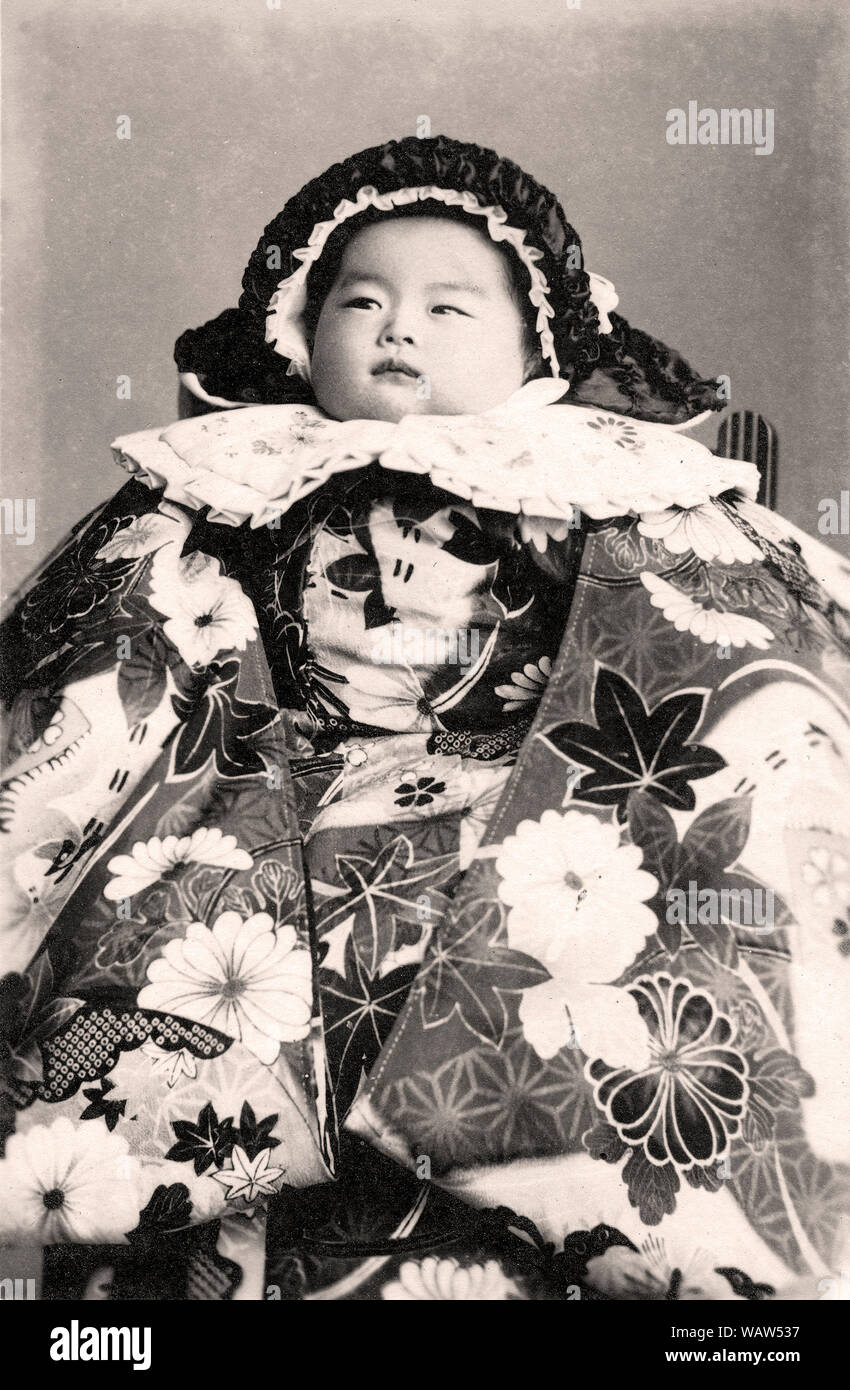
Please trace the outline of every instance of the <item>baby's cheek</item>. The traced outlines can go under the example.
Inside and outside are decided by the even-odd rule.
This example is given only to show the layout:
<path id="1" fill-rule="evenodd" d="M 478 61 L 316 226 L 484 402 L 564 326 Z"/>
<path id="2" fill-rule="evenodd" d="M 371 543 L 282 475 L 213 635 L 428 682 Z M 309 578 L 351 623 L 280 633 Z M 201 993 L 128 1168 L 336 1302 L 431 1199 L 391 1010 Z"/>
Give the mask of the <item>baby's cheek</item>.
<path id="1" fill-rule="evenodd" d="M 432 392 L 430 405 L 431 413 L 460 414 L 472 414 L 490 410 L 503 403 L 522 386 L 524 374 L 522 362 L 514 363 L 498 358 L 491 362 L 472 361 L 459 368 L 451 378 L 438 384 Z"/>
<path id="2" fill-rule="evenodd" d="M 346 368 L 344 362 L 324 359 L 313 363 L 311 374 L 313 391 L 318 405 L 330 418 L 341 420 L 352 418 L 363 412 L 355 409 L 356 399 L 354 395 L 351 374 Z"/>
<path id="3" fill-rule="evenodd" d="M 317 403 L 329 415 L 339 419 L 350 418 L 350 413 L 346 413 L 353 382 L 358 377 L 357 364 L 365 359 L 365 348 L 351 332 L 347 332 L 339 324 L 327 325 L 320 320 L 311 355 L 311 380 Z"/>
<path id="4" fill-rule="evenodd" d="M 477 397 L 476 410 L 488 409 L 502 402 L 522 386 L 525 375 L 525 357 L 519 335 L 512 329 L 484 336 L 477 341 L 474 352 L 467 357 L 467 376 L 465 385 L 468 393 Z"/>
<path id="5" fill-rule="evenodd" d="M 332 383 L 323 374 L 317 373 L 313 368 L 312 375 L 312 387 L 319 408 L 328 416 L 333 419 L 342 419 L 346 417 L 339 410 L 339 394 Z"/>

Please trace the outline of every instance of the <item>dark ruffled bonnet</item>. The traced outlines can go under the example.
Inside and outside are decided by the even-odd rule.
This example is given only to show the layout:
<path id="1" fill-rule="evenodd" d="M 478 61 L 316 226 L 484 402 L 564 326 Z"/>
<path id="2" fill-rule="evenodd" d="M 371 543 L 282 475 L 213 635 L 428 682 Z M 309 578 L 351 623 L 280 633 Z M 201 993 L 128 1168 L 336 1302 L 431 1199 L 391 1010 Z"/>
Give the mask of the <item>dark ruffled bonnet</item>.
<path id="1" fill-rule="evenodd" d="M 379 194 L 429 185 L 471 194 L 483 208 L 495 205 L 505 210 L 507 225 L 522 230 L 527 243 L 543 253 L 538 265 L 548 284 L 548 297 L 553 313 L 550 324 L 562 376 L 571 383 L 569 400 L 652 421 L 679 424 L 708 409 L 722 409 L 725 403 L 714 379 L 700 379 L 680 355 L 611 311 L 611 333 L 600 332 L 600 321 L 581 254 L 580 240 L 555 196 L 511 161 L 477 145 L 440 136 L 424 139 L 409 137 L 370 148 L 336 164 L 301 189 L 266 228 L 244 271 L 240 302 L 201 327 L 183 332 L 174 349 L 179 372 L 195 374 L 206 394 L 239 404 L 313 402 L 309 383 L 287 372 L 289 361 L 264 340 L 270 303 L 281 281 L 298 270 L 300 262 L 294 253 L 307 245 L 316 224 L 332 218 L 340 202 L 354 199 L 364 186 L 373 186 Z"/>

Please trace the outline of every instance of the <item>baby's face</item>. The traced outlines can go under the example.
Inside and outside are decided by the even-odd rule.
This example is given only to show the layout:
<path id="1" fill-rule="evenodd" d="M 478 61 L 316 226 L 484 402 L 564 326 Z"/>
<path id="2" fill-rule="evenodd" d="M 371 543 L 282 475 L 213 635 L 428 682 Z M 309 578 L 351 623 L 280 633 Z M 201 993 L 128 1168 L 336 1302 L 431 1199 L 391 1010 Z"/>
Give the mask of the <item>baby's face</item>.
<path id="1" fill-rule="evenodd" d="M 395 421 L 408 414 L 456 414 L 481 412 L 502 403 L 523 384 L 525 366 L 522 318 L 509 290 L 509 271 L 498 248 L 471 228 L 446 219 L 419 217 L 373 223 L 355 235 L 346 247 L 337 277 L 321 309 L 312 355 L 312 382 L 318 405 L 334 419 L 368 418 Z M 385 369 L 396 362 L 403 370 Z"/>

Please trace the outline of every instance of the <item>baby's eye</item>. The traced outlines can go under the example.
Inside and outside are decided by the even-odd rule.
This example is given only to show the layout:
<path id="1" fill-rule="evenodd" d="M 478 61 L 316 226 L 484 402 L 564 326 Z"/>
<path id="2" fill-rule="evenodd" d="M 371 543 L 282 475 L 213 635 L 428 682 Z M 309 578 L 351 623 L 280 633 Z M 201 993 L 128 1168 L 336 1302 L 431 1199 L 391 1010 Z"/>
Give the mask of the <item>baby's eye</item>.
<path id="1" fill-rule="evenodd" d="M 433 307 L 431 312 L 436 313 L 441 313 L 446 312 L 458 314 L 466 317 L 470 316 L 466 312 L 453 305 L 445 304 L 440 304 Z"/>
<path id="2" fill-rule="evenodd" d="M 364 296 L 358 296 L 349 300 L 344 303 L 343 307 L 363 308 L 367 308 L 373 305 L 378 306 L 378 301 L 372 298 Z"/>

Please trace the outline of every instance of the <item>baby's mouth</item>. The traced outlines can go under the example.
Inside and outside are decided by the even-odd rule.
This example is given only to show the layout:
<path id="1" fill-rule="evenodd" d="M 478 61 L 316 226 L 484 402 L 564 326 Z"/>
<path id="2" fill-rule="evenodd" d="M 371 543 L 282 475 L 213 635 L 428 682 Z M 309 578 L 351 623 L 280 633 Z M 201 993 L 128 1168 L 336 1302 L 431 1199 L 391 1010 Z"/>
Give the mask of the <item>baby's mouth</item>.
<path id="1" fill-rule="evenodd" d="M 372 375 L 378 376 L 380 375 L 403 376 L 418 380 L 420 373 L 408 364 L 400 360 L 388 358 L 380 362 L 372 371 Z"/>

